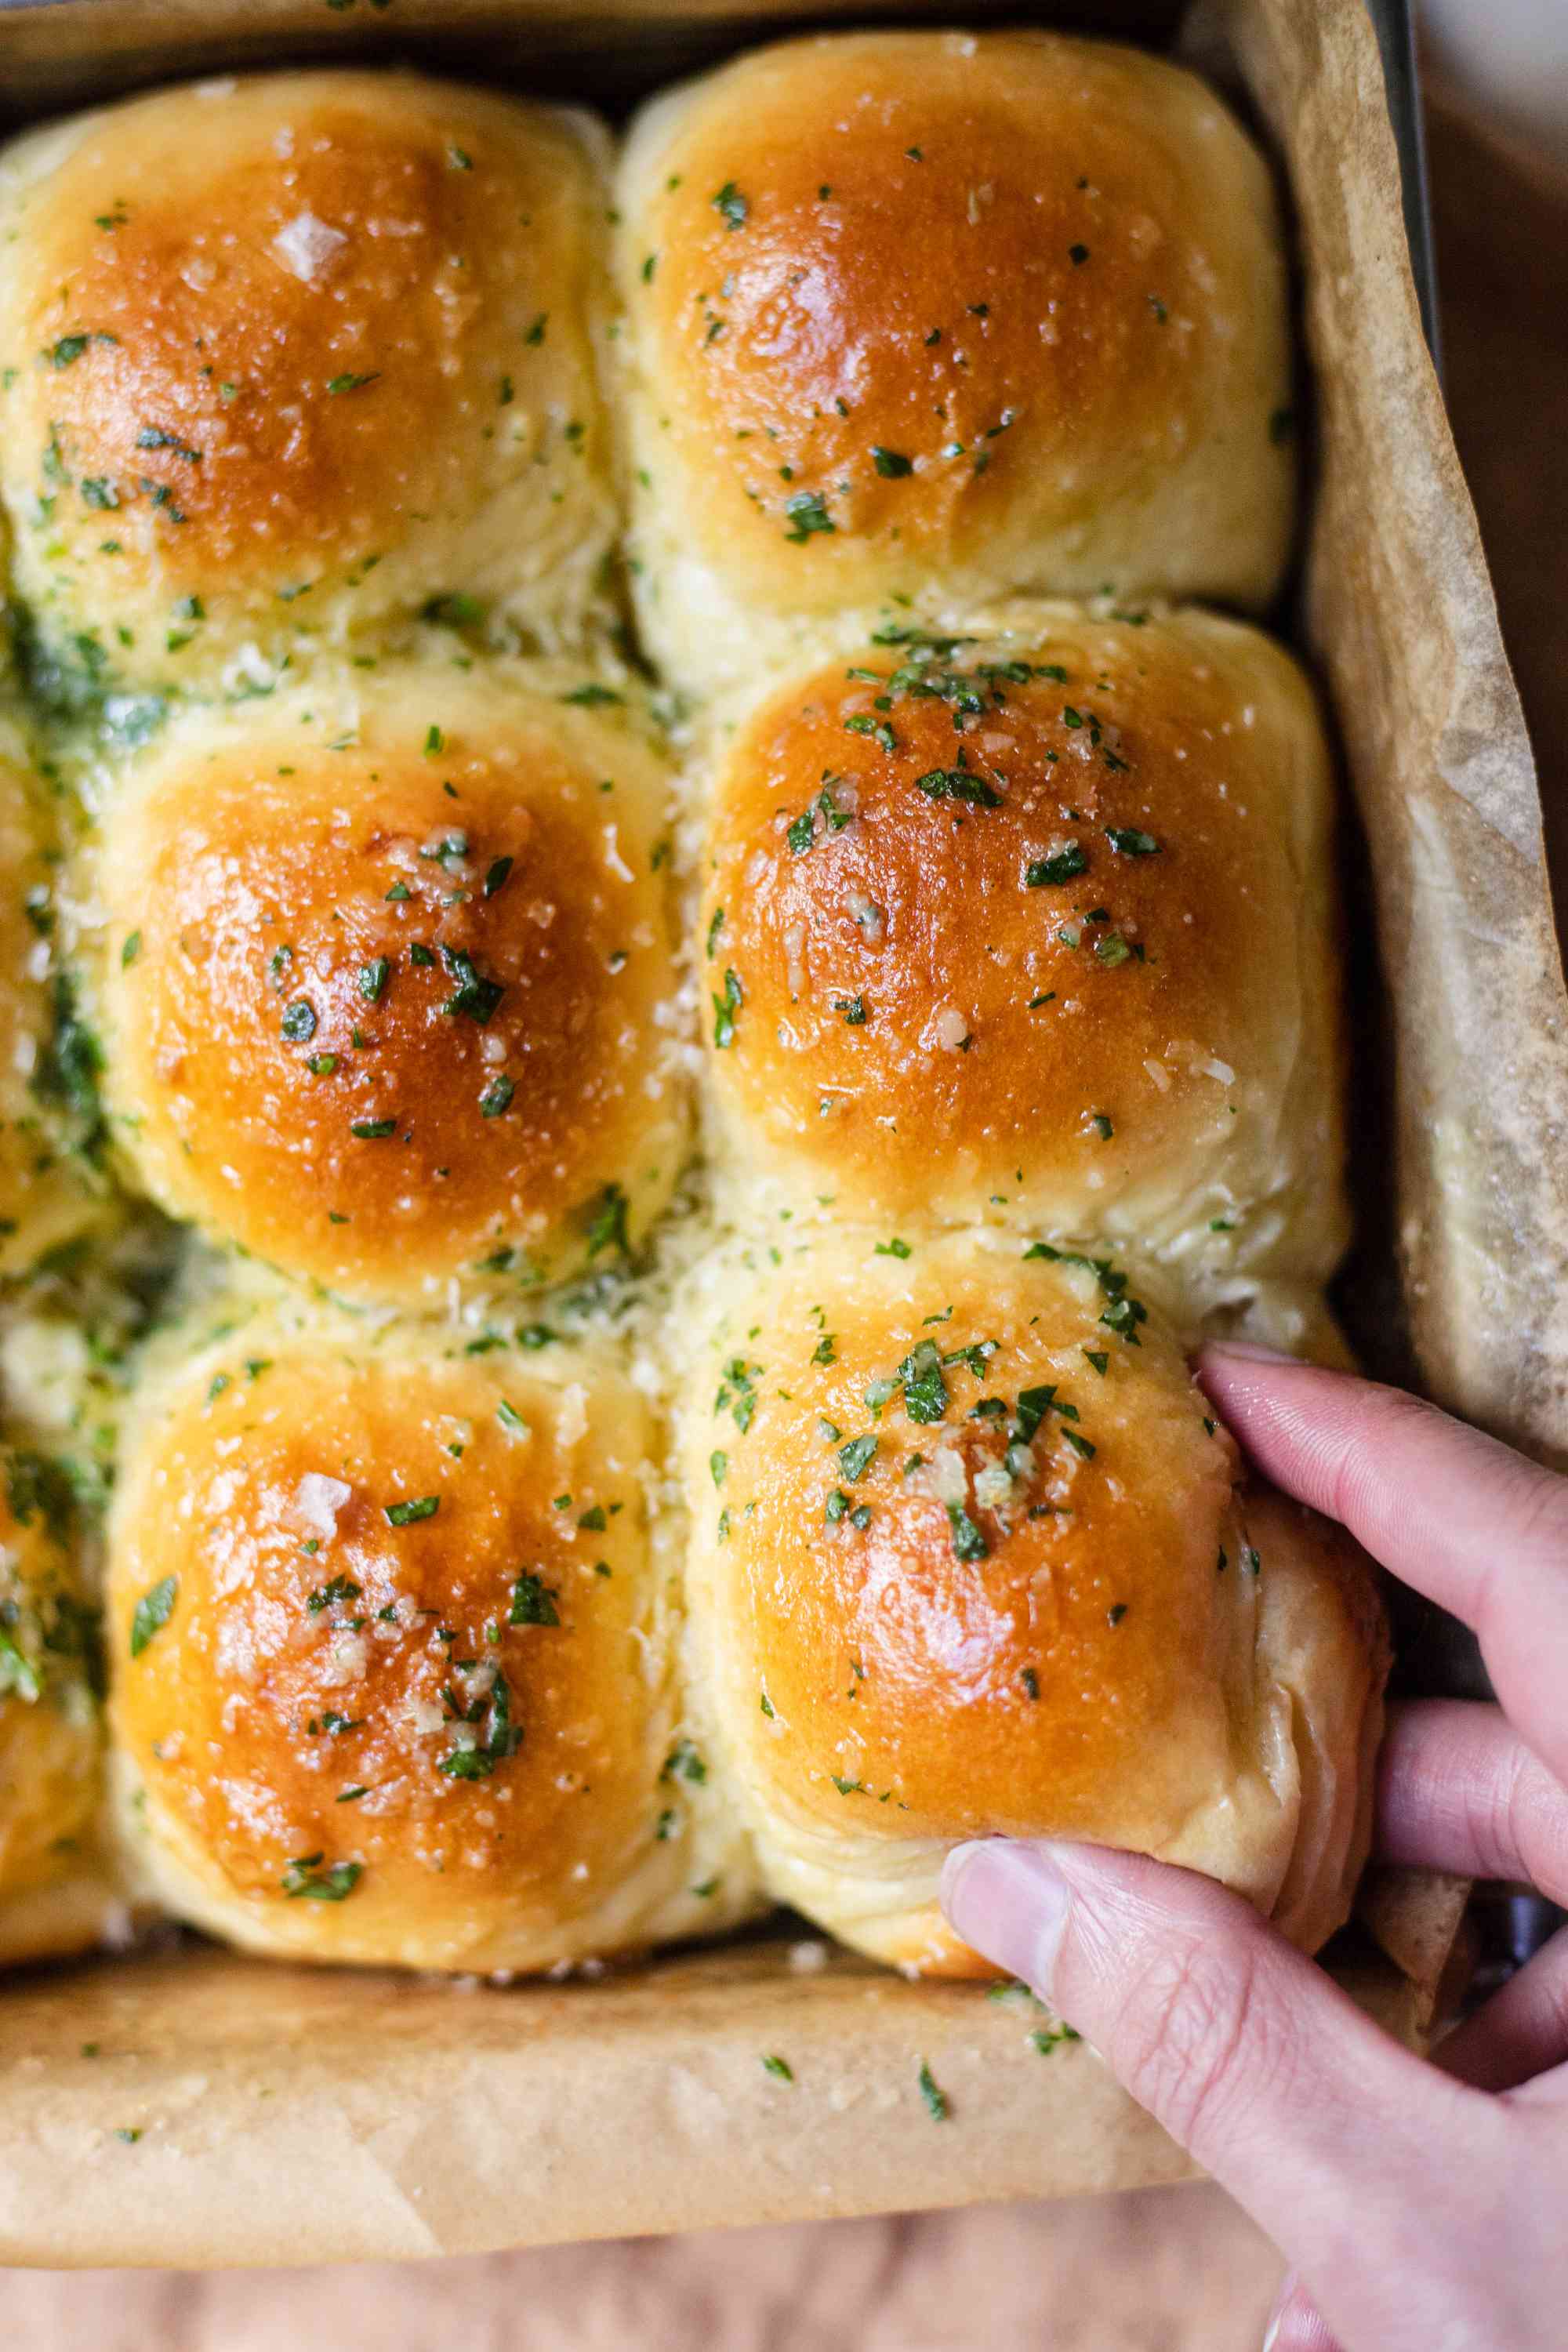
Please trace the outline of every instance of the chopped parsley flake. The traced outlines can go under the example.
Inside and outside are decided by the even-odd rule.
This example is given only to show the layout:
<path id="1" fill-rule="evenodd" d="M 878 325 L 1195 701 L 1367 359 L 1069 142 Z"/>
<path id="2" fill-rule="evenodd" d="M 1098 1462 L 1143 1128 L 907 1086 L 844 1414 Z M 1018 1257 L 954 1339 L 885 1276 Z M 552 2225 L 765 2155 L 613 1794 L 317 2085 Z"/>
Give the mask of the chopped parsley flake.
<path id="1" fill-rule="evenodd" d="M 942 1360 L 934 1343 L 928 1339 L 921 1341 L 900 1364 L 897 1380 L 902 1386 L 905 1410 L 910 1419 L 923 1425 L 940 1422 L 944 1416 L 949 1400 L 942 1368 Z"/>
<path id="2" fill-rule="evenodd" d="M 728 1408 L 742 1434 L 749 1430 L 756 1407 L 755 1380 L 761 1370 L 760 1367 L 747 1365 L 743 1359 L 735 1356 L 726 1364 L 713 1409 L 716 1414 Z"/>
<path id="3" fill-rule="evenodd" d="M 440 950 L 442 959 L 457 984 L 453 994 L 441 1004 L 440 1012 L 448 1017 L 468 1017 L 481 1026 L 489 1023 L 506 992 L 503 985 L 480 975 L 468 952 L 443 944 Z"/>
<path id="4" fill-rule="evenodd" d="M 784 513 L 789 518 L 790 527 L 784 535 L 790 543 L 801 544 L 816 533 L 836 533 L 837 526 L 828 514 L 824 498 L 819 492 L 801 491 L 794 494 L 784 501 Z"/>
<path id="5" fill-rule="evenodd" d="M 462 1739 L 437 1765 L 438 1770 L 450 1779 L 473 1780 L 489 1778 L 499 1764 L 515 1754 L 522 1742 L 522 1727 L 510 1720 L 510 1692 L 505 1678 L 498 1673 L 489 1693 L 476 1699 L 465 1708 L 455 1706 L 450 1689 L 444 1693 L 452 1717 L 466 1727 L 476 1727 L 483 1737 Z"/>
<path id="6" fill-rule="evenodd" d="M 915 779 L 916 788 L 933 800 L 947 798 L 987 809 L 995 809 L 1003 806 L 1003 797 L 993 785 L 962 764 L 951 770 L 932 770 Z"/>
<path id="7" fill-rule="evenodd" d="M 722 993 L 713 993 L 711 999 L 715 1015 L 713 1043 L 716 1049 L 724 1050 L 733 1045 L 737 1014 L 744 1001 L 744 992 L 739 977 L 732 968 L 726 968 Z"/>
<path id="8" fill-rule="evenodd" d="M 1108 1304 L 1099 1319 L 1131 1345 L 1139 1345 L 1137 1327 L 1147 1320 L 1147 1308 L 1127 1291 L 1128 1276 L 1107 1260 L 1095 1259 L 1079 1253 L 1062 1250 L 1040 1241 L 1030 1245 L 1024 1253 L 1025 1260 L 1037 1259 L 1080 1266 L 1094 1274 Z"/>
<path id="9" fill-rule="evenodd" d="M 968 1562 L 982 1559 L 988 1556 L 989 1547 L 983 1532 L 961 1505 L 950 1503 L 947 1507 L 953 1553 L 959 1560 Z"/>
<path id="10" fill-rule="evenodd" d="M 683 1779 L 694 1785 L 705 1783 L 707 1777 L 707 1765 L 693 1743 L 689 1738 L 680 1738 L 672 1747 L 661 1769 L 660 1780 Z"/>
<path id="11" fill-rule="evenodd" d="M 591 1260 L 607 1249 L 622 1255 L 629 1255 L 628 1199 L 620 1185 L 613 1181 L 605 1187 L 595 1206 L 586 1234 L 586 1254 Z M 523 1340 L 524 1345 L 537 1345 L 541 1342 Z"/>
<path id="12" fill-rule="evenodd" d="M 1059 885 L 1086 871 L 1088 866 L 1088 858 L 1079 843 L 1073 839 L 1060 850 L 1042 859 L 1031 861 L 1026 866 L 1025 887 L 1031 889 Z"/>
<path id="13" fill-rule="evenodd" d="M 546 1586 L 536 1572 L 525 1569 L 519 1571 L 514 1582 L 507 1622 L 515 1626 L 559 1626 L 560 1619 L 553 1590 Z"/>
<path id="14" fill-rule="evenodd" d="M 283 1893 L 289 1897 L 341 1903 L 352 1893 L 363 1874 L 363 1865 L 354 1862 L 341 1863 L 321 1870 L 323 1855 L 319 1852 L 293 1859 L 288 1864 L 279 1883 Z"/>
<path id="15" fill-rule="evenodd" d="M 427 1496 L 393 1504 L 384 1507 L 384 1515 L 389 1526 L 399 1528 L 432 1517 L 437 1513 L 441 1503 L 439 1496 Z"/>
<path id="16" fill-rule="evenodd" d="M 1031 2029 L 1029 2036 L 1030 2044 L 1036 2052 L 1043 2056 L 1051 2054 L 1056 2049 L 1065 2044 L 1078 2042 L 1082 2038 L 1074 2029 L 1065 2023 L 1059 2023 L 1054 2026 Z"/>
<path id="17" fill-rule="evenodd" d="M 175 1605 L 178 1591 L 178 1577 L 171 1573 L 154 1583 L 137 1601 L 132 1620 L 129 1646 L 132 1658 L 138 1657 L 169 1621 Z"/>
<path id="18" fill-rule="evenodd" d="M 340 1574 L 331 1579 L 327 1584 L 310 1594 L 307 1600 L 307 1611 L 312 1614 L 319 1614 L 339 1602 L 362 1597 L 362 1586 L 346 1575 Z"/>

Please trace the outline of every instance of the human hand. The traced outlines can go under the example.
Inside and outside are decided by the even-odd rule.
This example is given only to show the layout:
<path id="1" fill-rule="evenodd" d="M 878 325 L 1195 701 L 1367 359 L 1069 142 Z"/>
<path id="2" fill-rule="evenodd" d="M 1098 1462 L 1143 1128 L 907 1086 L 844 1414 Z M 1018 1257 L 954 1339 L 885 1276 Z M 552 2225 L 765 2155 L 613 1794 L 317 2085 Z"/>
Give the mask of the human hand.
<path id="1" fill-rule="evenodd" d="M 1238 1897 L 1193 1873 L 1100 1847 L 996 1840 L 957 1848 L 944 1872 L 943 1907 L 965 1941 L 1026 1981 L 1097 2047 L 1117 2077 L 1274 2238 L 1292 2263 L 1266 2344 L 1278 2352 L 1551 2352 L 1568 2339 L 1568 1928 L 1424 2061 L 1397 2045 Z M 1234 1345 L 1205 1353 L 1199 1376 L 1254 1464 L 1279 1488 L 1344 1523 L 1379 1561 L 1474 1629 L 1501 1706 L 1425 1700 L 1394 1707 L 1379 1772 L 1375 1851 L 1385 1861 L 1530 1882 L 1561 1904 L 1568 1898 L 1568 1481 L 1397 1391 Z"/>

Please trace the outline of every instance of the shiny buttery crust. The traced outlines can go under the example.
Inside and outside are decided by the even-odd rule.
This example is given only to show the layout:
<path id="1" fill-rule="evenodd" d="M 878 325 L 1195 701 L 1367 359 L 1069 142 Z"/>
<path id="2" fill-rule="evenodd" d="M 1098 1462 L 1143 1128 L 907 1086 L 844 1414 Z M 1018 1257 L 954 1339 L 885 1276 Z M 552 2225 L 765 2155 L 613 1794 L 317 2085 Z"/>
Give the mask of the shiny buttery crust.
<path id="1" fill-rule="evenodd" d="M 671 945 L 658 845 L 667 822 L 668 773 L 643 737 L 552 695 L 434 663 L 403 667 L 329 693 L 315 686 L 225 715 L 196 709 L 125 773 L 105 820 L 98 875 L 105 919 L 100 979 L 113 1129 L 134 1175 L 168 1211 L 296 1276 L 352 1299 L 438 1305 L 454 1283 L 528 1284 L 617 1262 L 668 1198 L 685 1153 L 689 1091 L 678 1061 Z"/>
<path id="2" fill-rule="evenodd" d="M 740 1833 L 682 1765 L 672 1661 L 676 1621 L 666 1568 L 649 1543 L 647 1484 L 658 1440 L 647 1405 L 607 1351 L 588 1346 L 473 1356 L 463 1346 L 258 1319 L 181 1360 L 143 1398 L 110 1528 L 109 1622 L 122 1820 L 149 1890 L 168 1909 L 254 1951 L 447 1969 L 535 1969 L 729 1924 L 751 1901 Z"/>
<path id="3" fill-rule="evenodd" d="M 1191 1378 L 1174 1334 L 1119 1267 L 1032 1253 L 993 1234 L 947 1235 L 897 1255 L 868 1229 L 847 1227 L 788 1249 L 777 1272 L 748 1280 L 735 1263 L 710 1283 L 718 1312 L 693 1370 L 681 1441 L 693 1535 L 689 1579 L 694 1682 L 712 1713 L 709 1738 L 739 1792 L 768 1890 L 872 1957 L 931 1973 L 987 1972 L 944 1925 L 935 1902 L 942 1856 L 957 1841 L 992 1833 L 1065 1836 L 1131 1847 L 1205 1871 L 1242 1892 L 1310 1949 L 1343 1920 L 1365 1847 L 1368 1741 L 1375 1737 L 1385 1654 L 1369 1566 L 1343 1535 L 1240 1488 L 1237 1451 Z"/>
<path id="4" fill-rule="evenodd" d="M 743 675 L 803 624 L 897 597 L 927 613 L 1013 591 L 1194 593 L 1260 607 L 1277 586 L 1290 532 L 1289 365 L 1282 246 L 1267 167 L 1215 94 L 1186 71 L 1137 51 L 1031 31 L 981 35 L 861 32 L 769 47 L 654 100 L 634 126 L 619 176 L 617 234 L 638 609 L 646 638 L 671 678 L 692 689 Z"/>
<path id="5" fill-rule="evenodd" d="M 16 529 L 17 584 L 48 640 L 130 680 L 215 686 L 237 659 L 247 672 L 303 641 L 360 639 L 437 599 L 466 598 L 551 641 L 582 632 L 616 522 L 592 346 L 604 309 L 604 135 L 588 119 L 405 74 L 318 71 L 174 89 L 28 134 L 1 159 L 0 357 L 13 375 L 0 403 L 0 486 Z"/>
<path id="6" fill-rule="evenodd" d="M 709 1030 L 710 1080 L 727 1162 L 738 1190 L 768 1179 L 795 1205 L 912 1227 L 985 1222 L 1138 1248 L 1176 1265 L 1193 1285 L 1236 1272 L 1322 1282 L 1347 1238 L 1341 1100 L 1345 1069 L 1332 879 L 1331 766 L 1310 690 L 1297 666 L 1255 629 L 1197 612 L 1097 621 L 1072 605 L 1013 604 L 937 639 L 895 630 L 781 687 L 740 725 L 717 761 L 705 846 L 701 927 L 718 1014 Z"/>

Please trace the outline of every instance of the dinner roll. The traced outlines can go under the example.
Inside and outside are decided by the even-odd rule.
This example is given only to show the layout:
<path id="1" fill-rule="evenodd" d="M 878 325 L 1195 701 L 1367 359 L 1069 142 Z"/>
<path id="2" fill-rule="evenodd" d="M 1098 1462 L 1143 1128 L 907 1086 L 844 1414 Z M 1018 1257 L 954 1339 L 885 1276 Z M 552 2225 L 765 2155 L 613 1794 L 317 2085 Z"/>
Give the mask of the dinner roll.
<path id="1" fill-rule="evenodd" d="M 618 1263 L 667 1198 L 681 1161 L 688 1098 L 679 1070 L 662 853 L 667 774 L 644 737 L 558 695 L 524 690 L 502 676 L 403 666 L 337 692 L 303 688 L 234 714 L 195 709 L 127 774 L 105 817 L 98 884 L 106 918 L 101 967 L 109 1100 L 134 1171 L 165 1209 L 292 1274 L 354 1299 L 429 1303 L 453 1281 L 514 1284 Z"/>
<path id="2" fill-rule="evenodd" d="M 708 1741 L 736 1788 L 769 1891 L 870 1956 L 925 1972 L 984 1973 L 943 1922 L 936 1901 L 942 1857 L 955 1842 L 989 1833 L 1061 1836 L 1117 1844 L 1200 1869 L 1240 1891 L 1311 1949 L 1343 1918 L 1365 1850 L 1367 1764 L 1376 1730 L 1386 1649 L 1368 1570 L 1346 1538 L 1239 1490 L 1237 1451 L 1192 1379 L 1170 1328 L 1121 1266 L 976 1233 L 895 1246 L 849 1223 L 785 1251 L 777 1270 L 745 1282 L 733 1264 L 707 1279 L 720 1303 L 691 1381 L 681 1446 L 694 1531 L 689 1571 L 694 1683 L 710 1717 Z"/>
<path id="3" fill-rule="evenodd" d="M 360 1331 L 256 1319 L 174 1360 L 145 1392 L 127 1452 L 110 1532 L 109 1610 L 113 1727 L 124 1759 L 123 1816 L 134 1862 L 164 1907 L 256 1952 L 456 1969 L 533 1969 L 731 1923 L 751 1901 L 741 1843 L 682 1731 L 672 1676 L 673 1606 L 666 1566 L 650 1541 L 647 1500 L 658 1442 L 646 1401 L 604 1351 L 564 1342 L 484 1351 L 395 1328 L 379 1343 Z"/>
<path id="4" fill-rule="evenodd" d="M 94 1822 L 100 1790 L 100 1727 L 95 1689 L 99 1674 L 98 1614 L 83 1595 L 75 1498 L 64 1469 L 46 1453 L 0 1443 L 0 1958 L 8 1962 L 79 1950 L 95 1941 L 106 1924 L 109 1896 L 96 1865 Z"/>
<path id="5" fill-rule="evenodd" d="M 408 75 L 332 71 L 229 79 L 170 89 L 27 134 L 0 164 L 6 269 L 0 282 L 0 352 L 11 386 L 0 404 L 0 486 L 16 529 L 16 582 L 47 639 L 96 673 L 213 688 L 237 661 L 245 683 L 303 637 L 340 643 L 431 604 L 450 616 L 500 614 L 542 640 L 576 636 L 589 613 L 616 520 L 592 344 L 604 307 L 605 134 L 587 118 Z"/>
<path id="6" fill-rule="evenodd" d="M 80 1020 L 73 992 L 57 960 L 58 856 L 45 823 L 36 781 L 26 765 L 21 732 L 0 714 L 0 1278 L 23 1275 L 51 1249 L 73 1237 L 99 1213 L 103 1191 L 91 1160 L 98 1141 L 97 1047 Z"/>
<path id="7" fill-rule="evenodd" d="M 1266 165 L 1212 90 L 1184 70 L 1139 51 L 1032 31 L 983 35 L 859 32 L 764 48 L 655 100 L 634 126 L 619 182 L 618 273 L 627 320 L 625 400 L 634 497 L 634 571 L 644 634 L 673 680 L 699 689 L 741 675 L 811 618 L 896 597 L 925 614 L 1011 591 L 1194 593 L 1261 606 L 1277 587 L 1290 533 L 1292 498 L 1286 278 L 1279 222 Z"/>
<path id="8" fill-rule="evenodd" d="M 1254 629 L 1197 611 L 1098 621 L 1073 606 L 1016 603 L 942 639 L 900 628 L 779 688 L 741 726 L 721 758 L 712 793 L 701 921 L 713 1011 L 708 1028 L 711 1086 L 732 1183 L 754 1198 L 764 1176 L 802 1206 L 913 1228 L 981 1221 L 1149 1252 L 1211 1282 L 1227 1269 L 1321 1281 L 1332 1271 L 1347 1235 L 1341 1098 L 1345 1072 L 1333 893 L 1331 766 L 1310 689 L 1291 660 Z"/>

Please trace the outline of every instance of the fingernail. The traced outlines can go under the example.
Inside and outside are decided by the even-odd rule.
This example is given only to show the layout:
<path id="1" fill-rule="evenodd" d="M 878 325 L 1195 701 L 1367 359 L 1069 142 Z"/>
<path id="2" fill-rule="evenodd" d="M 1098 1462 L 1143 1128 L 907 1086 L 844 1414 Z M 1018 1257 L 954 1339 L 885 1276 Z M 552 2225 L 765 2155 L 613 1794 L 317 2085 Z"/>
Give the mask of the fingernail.
<path id="1" fill-rule="evenodd" d="M 1228 1338 L 1206 1342 L 1200 1351 L 1205 1360 L 1227 1359 L 1282 1365 L 1300 1365 L 1304 1360 L 1289 1352 L 1258 1341 Z"/>
<path id="2" fill-rule="evenodd" d="M 1044 1844 L 988 1839 L 957 1847 L 945 1858 L 940 1899 L 951 1924 L 966 1943 L 1050 2000 L 1055 1966 L 1069 1915 L 1072 1897 L 1068 1882 Z"/>
<path id="3" fill-rule="evenodd" d="M 1289 2272 L 1281 2284 L 1259 2352 L 1273 2352 L 1279 2339 L 1284 2320 L 1288 2315 L 1297 2284 L 1298 2273 L 1293 2270 Z"/>

